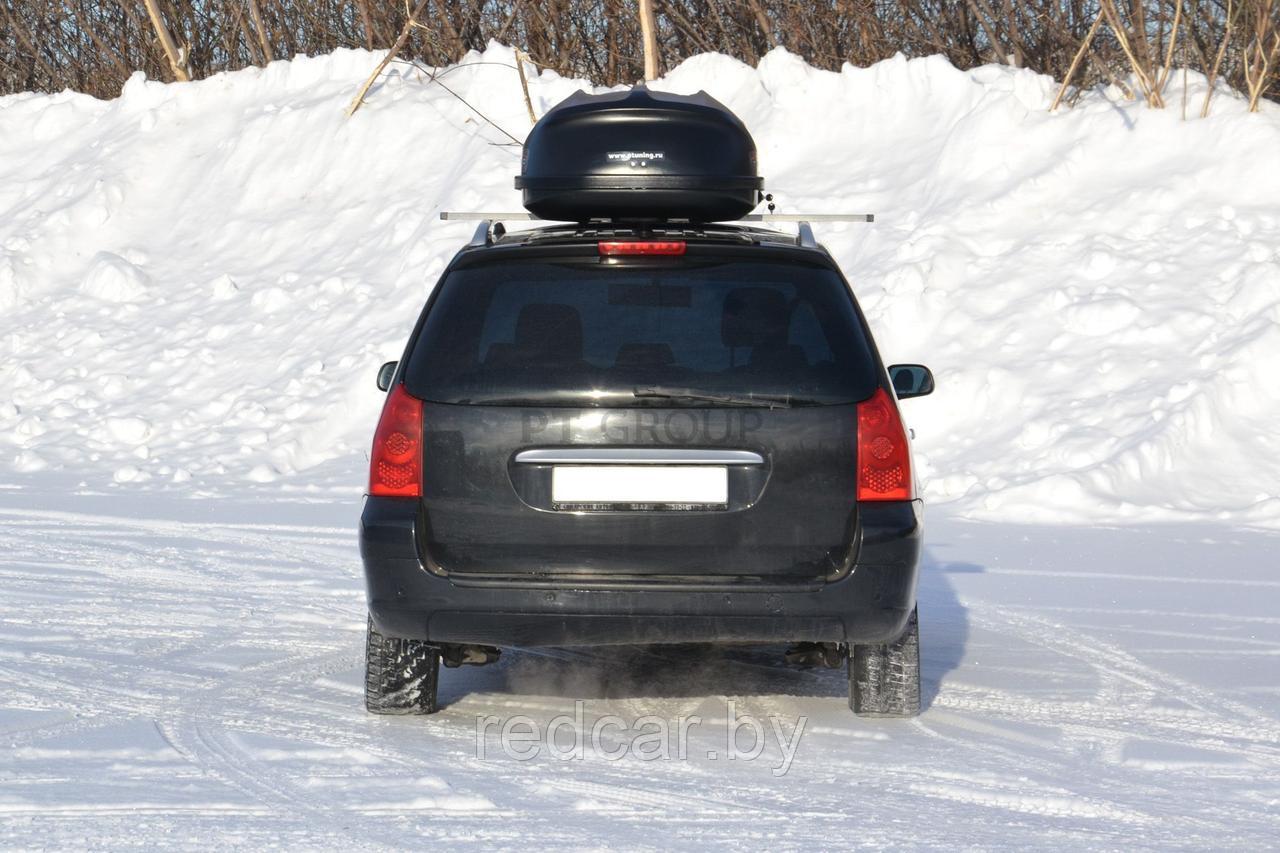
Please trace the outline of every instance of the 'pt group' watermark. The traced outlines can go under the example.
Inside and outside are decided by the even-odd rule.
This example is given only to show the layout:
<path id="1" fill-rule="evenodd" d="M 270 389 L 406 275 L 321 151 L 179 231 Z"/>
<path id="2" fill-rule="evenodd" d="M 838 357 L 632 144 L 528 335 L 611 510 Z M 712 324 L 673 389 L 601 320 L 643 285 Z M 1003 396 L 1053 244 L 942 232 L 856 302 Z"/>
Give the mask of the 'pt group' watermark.
<path id="1" fill-rule="evenodd" d="M 571 412 L 537 409 L 522 410 L 522 438 L 525 442 L 538 441 L 556 441 L 563 442 L 604 440 L 613 443 L 636 443 L 662 445 L 712 444 L 727 442 L 747 443 L 763 424 L 763 417 L 757 410 L 716 409 L 657 411 L 643 409 L 609 410 L 594 412 Z"/>
<path id="2" fill-rule="evenodd" d="M 561 760 L 584 760 L 589 756 L 615 761 L 629 757 L 645 761 L 704 759 L 739 761 L 769 760 L 773 776 L 786 775 L 798 750 L 809 717 L 803 715 L 785 720 L 773 714 L 763 718 L 748 714 L 739 714 L 733 699 L 727 702 L 725 716 L 720 719 L 691 715 L 672 718 L 647 715 L 628 720 L 610 713 L 588 720 L 585 700 L 576 700 L 573 715 L 563 714 L 546 721 L 522 714 L 504 718 L 491 715 L 476 717 L 476 757 L 483 760 L 498 754 L 521 762 L 543 757 Z"/>

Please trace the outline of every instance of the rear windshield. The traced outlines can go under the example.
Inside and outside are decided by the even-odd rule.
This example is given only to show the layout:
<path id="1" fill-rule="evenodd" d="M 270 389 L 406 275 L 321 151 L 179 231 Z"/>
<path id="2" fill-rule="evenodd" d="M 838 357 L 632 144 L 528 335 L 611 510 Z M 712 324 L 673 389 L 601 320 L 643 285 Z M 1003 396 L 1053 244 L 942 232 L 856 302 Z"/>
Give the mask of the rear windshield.
<path id="1" fill-rule="evenodd" d="M 584 406 L 714 405 L 717 397 L 742 403 L 741 397 L 777 400 L 790 405 L 854 403 L 871 395 L 876 383 L 872 356 L 844 281 L 830 269 L 777 261 L 700 263 L 654 266 L 610 266 L 592 263 L 510 261 L 456 270 L 446 277 L 413 351 L 405 379 L 410 393 L 436 402 Z"/>

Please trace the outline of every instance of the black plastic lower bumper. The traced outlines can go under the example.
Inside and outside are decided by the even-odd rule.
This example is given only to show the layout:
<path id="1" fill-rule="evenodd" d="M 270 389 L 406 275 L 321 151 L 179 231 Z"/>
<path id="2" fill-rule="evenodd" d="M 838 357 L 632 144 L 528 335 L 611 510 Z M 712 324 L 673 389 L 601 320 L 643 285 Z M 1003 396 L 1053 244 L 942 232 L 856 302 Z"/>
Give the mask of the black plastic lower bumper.
<path id="1" fill-rule="evenodd" d="M 809 641 L 871 643 L 892 640 L 901 633 L 914 606 L 922 533 L 919 501 L 859 505 L 857 564 L 847 576 L 833 582 L 746 584 L 722 578 L 702 582 L 611 579 L 606 583 L 550 578 L 494 580 L 440 576 L 424 568 L 417 549 L 418 503 L 413 499 L 368 498 L 362 515 L 360 534 L 370 613 L 378 630 L 385 635 L 441 642 L 513 646 L 704 642 L 780 642 Z"/>

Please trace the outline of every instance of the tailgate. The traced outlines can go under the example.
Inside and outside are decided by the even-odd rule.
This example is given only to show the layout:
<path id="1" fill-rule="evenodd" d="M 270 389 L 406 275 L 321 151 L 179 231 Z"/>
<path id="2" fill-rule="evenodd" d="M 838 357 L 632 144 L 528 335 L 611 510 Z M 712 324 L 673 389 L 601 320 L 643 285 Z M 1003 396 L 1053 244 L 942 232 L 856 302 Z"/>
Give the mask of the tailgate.
<path id="1" fill-rule="evenodd" d="M 736 577 L 769 580 L 812 580 L 834 574 L 846 565 L 855 537 L 855 406 L 819 406 L 785 409 L 555 409 L 427 403 L 424 413 L 425 440 L 422 557 L 436 570 L 455 575 L 717 578 Z"/>

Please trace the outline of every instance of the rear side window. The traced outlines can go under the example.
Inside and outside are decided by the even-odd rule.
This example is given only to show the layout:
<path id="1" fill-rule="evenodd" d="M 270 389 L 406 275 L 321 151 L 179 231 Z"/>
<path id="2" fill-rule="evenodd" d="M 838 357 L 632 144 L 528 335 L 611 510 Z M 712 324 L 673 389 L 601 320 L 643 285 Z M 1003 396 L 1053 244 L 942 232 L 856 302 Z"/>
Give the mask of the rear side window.
<path id="1" fill-rule="evenodd" d="M 789 398 L 796 405 L 849 403 L 867 398 L 877 385 L 872 355 L 843 280 L 827 268 L 770 261 L 641 266 L 509 261 L 457 270 L 447 275 L 412 353 L 406 379 L 411 394 L 436 402 L 583 406 L 708 405 L 704 402 L 651 398 L 638 391 L 687 389 L 699 394 L 748 395 Z"/>

